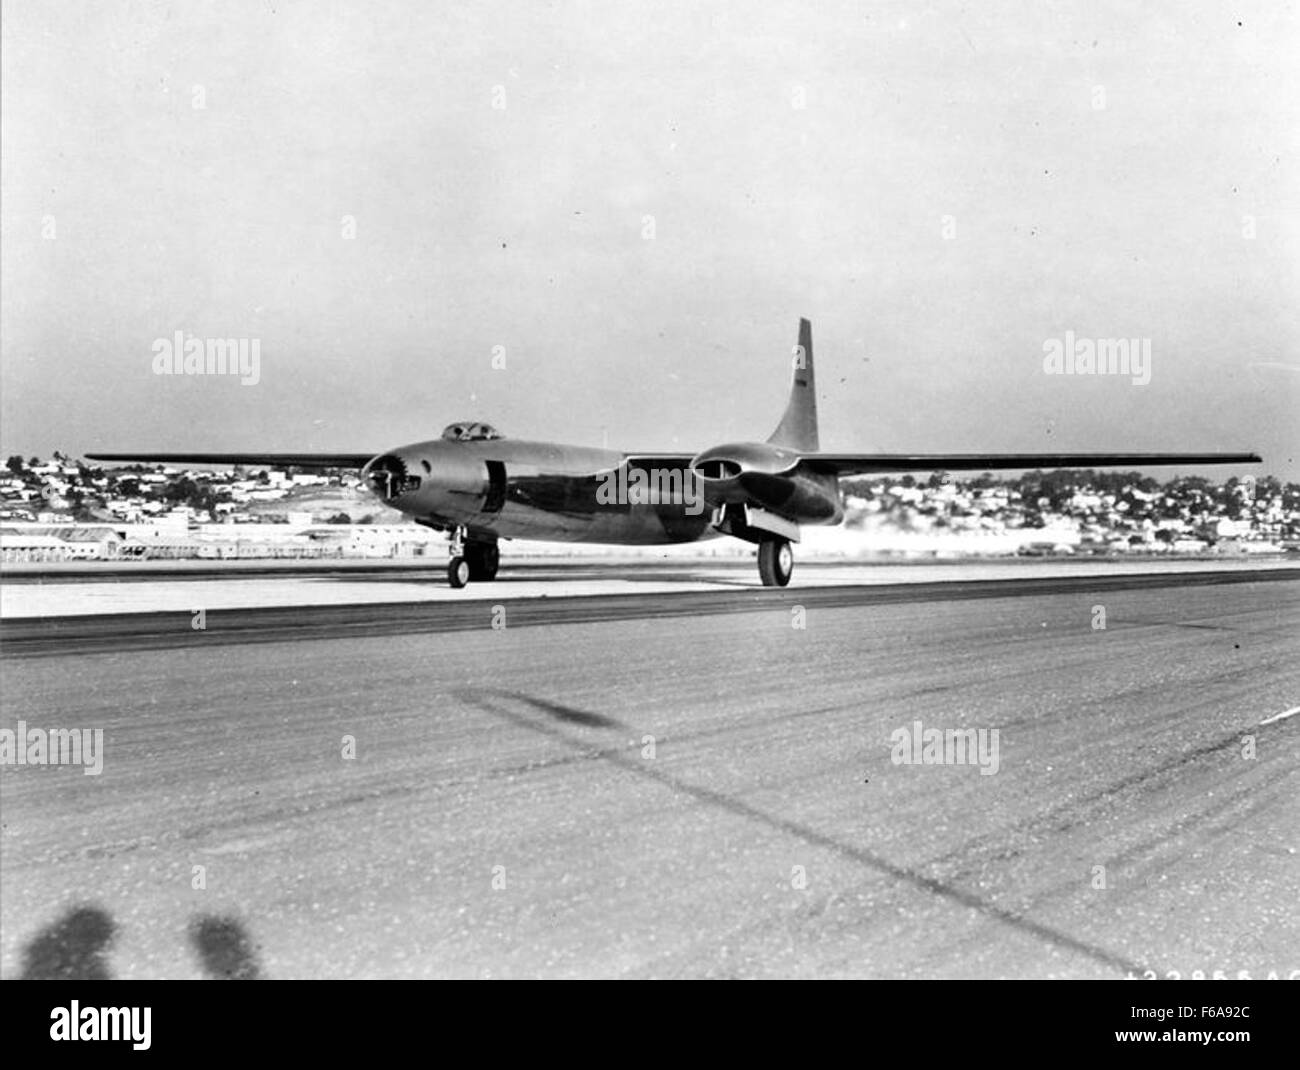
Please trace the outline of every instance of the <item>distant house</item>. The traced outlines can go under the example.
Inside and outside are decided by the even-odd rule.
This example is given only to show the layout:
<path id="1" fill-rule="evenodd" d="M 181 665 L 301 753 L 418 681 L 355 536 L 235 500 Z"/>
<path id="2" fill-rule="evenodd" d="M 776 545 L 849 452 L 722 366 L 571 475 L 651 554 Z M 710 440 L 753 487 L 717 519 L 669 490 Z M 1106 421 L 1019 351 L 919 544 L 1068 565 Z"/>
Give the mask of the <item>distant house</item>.
<path id="1" fill-rule="evenodd" d="M 0 528 L 0 560 L 7 563 L 62 561 L 68 559 L 67 546 L 63 541 L 54 536 L 30 534 L 31 533 L 11 534 Z"/>
<path id="2" fill-rule="evenodd" d="M 1250 522 L 1245 520 L 1234 520 L 1227 518 L 1218 518 L 1214 523 L 1213 534 L 1219 538 L 1236 538 L 1250 534 Z"/>
<path id="3" fill-rule="evenodd" d="M 121 555 L 125 557 L 155 559 L 182 559 L 200 557 L 205 544 L 197 537 L 180 534 L 133 534 L 126 542 L 121 550 Z"/>
<path id="4" fill-rule="evenodd" d="M 117 558 L 124 540 L 122 534 L 112 527 L 93 525 L 37 525 L 0 529 L 4 538 L 2 558 L 6 561 L 100 560 Z"/>

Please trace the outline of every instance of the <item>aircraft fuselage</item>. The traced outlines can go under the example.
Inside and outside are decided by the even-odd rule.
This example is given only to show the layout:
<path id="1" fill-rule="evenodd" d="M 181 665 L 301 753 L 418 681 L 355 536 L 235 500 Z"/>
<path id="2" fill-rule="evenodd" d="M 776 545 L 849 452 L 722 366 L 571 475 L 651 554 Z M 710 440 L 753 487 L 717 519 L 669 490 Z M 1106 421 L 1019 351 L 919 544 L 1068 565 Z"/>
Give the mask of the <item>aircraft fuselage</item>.
<path id="1" fill-rule="evenodd" d="M 643 495 L 610 493 L 610 489 L 629 486 L 625 472 L 621 484 L 618 471 L 627 464 L 623 452 L 544 442 L 500 438 L 486 441 L 431 440 L 401 447 L 372 460 L 362 472 L 363 481 L 384 503 L 434 528 L 465 528 L 470 535 L 635 545 L 677 544 L 719 535 L 712 527 L 712 510 L 692 491 L 693 474 L 686 463 L 674 464 L 669 482 L 679 493 L 655 494 L 646 502 Z"/>

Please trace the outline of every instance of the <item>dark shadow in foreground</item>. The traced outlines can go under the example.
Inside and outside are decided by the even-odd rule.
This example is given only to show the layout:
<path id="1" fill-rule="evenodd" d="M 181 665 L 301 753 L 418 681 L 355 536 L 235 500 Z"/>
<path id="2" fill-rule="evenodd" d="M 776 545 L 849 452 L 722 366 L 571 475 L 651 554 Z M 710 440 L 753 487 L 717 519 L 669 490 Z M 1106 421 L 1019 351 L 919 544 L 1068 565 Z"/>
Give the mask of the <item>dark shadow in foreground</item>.
<path id="1" fill-rule="evenodd" d="M 197 950 L 206 974 L 215 979 L 260 979 L 260 972 L 256 959 L 255 950 L 240 922 L 230 917 L 202 916 L 190 924 L 190 938 Z"/>
<path id="2" fill-rule="evenodd" d="M 110 916 L 97 906 L 81 906 L 68 911 L 62 918 L 37 934 L 24 950 L 23 980 L 109 980 L 111 976 L 104 954 L 113 940 L 115 925 Z"/>

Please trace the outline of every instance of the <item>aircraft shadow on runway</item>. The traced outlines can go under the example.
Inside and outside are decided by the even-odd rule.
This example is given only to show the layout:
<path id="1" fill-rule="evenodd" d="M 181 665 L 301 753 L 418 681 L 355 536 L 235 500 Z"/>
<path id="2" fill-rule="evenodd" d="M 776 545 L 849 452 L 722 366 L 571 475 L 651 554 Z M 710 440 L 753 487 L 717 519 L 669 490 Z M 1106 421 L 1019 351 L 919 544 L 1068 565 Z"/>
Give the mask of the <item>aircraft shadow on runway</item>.
<path id="1" fill-rule="evenodd" d="M 35 936 L 25 948 L 22 978 L 30 980 L 107 980 L 113 977 L 106 958 L 117 931 L 117 925 L 106 911 L 96 905 L 82 905 L 70 910 Z M 206 975 L 212 979 L 262 979 L 255 949 L 242 923 L 235 918 L 201 914 L 190 922 L 188 935 Z"/>
<path id="2" fill-rule="evenodd" d="M 490 583 L 493 588 L 507 587 L 511 584 L 557 582 L 609 582 L 618 581 L 632 583 L 706 583 L 712 586 L 726 586 L 756 588 L 760 586 L 757 580 L 746 575 L 733 578 L 706 573 L 708 569 L 666 571 L 662 567 L 658 570 L 637 571 L 631 568 L 625 572 L 611 569 L 591 570 L 578 568 L 561 572 L 548 571 L 542 575 L 524 572 L 509 574 L 505 570 Z M 338 582 L 356 584 L 388 583 L 406 585 L 413 583 L 428 583 L 446 586 L 446 577 L 441 571 L 427 575 L 352 575 L 342 574 L 311 578 L 319 583 L 330 584 Z M 483 585 L 470 583 L 473 589 L 483 589 Z"/>

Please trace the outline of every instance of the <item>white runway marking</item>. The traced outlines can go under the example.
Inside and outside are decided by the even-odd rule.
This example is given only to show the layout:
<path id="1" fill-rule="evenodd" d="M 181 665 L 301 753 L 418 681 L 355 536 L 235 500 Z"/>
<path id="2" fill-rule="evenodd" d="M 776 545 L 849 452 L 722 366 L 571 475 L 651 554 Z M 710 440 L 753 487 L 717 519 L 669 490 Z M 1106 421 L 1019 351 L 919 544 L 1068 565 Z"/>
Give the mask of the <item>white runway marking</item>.
<path id="1" fill-rule="evenodd" d="M 1300 705 L 1282 712 L 1259 722 L 1259 726 L 1267 725 L 1290 717 L 1300 712 Z"/>

